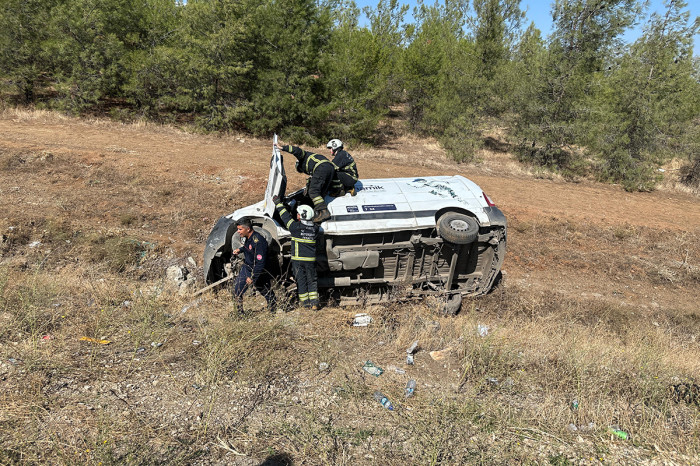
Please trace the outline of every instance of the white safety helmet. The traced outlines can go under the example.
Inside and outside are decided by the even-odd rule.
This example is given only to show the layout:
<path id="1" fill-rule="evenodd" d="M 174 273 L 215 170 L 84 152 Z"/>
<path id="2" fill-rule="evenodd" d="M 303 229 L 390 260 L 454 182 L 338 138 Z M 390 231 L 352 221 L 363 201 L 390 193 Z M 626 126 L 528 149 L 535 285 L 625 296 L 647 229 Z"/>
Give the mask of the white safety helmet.
<path id="1" fill-rule="evenodd" d="M 338 150 L 343 148 L 343 143 L 341 140 L 337 139 L 331 139 L 327 144 L 327 148 L 331 149 L 334 151 Z"/>
<path id="2" fill-rule="evenodd" d="M 314 210 L 311 206 L 305 205 L 299 205 L 297 208 L 297 212 L 300 216 L 302 220 L 310 220 L 313 218 L 314 214 Z"/>

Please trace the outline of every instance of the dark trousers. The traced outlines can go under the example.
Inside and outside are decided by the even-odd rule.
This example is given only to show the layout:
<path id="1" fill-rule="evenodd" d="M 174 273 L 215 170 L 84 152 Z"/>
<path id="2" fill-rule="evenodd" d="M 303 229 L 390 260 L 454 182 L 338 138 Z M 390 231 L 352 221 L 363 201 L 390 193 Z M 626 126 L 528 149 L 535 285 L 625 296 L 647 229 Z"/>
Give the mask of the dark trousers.
<path id="1" fill-rule="evenodd" d="M 232 293 L 238 309 L 239 314 L 243 312 L 243 295 L 249 286 L 246 281 L 251 275 L 251 268 L 245 264 L 241 269 L 235 281 Z M 253 285 L 263 296 L 267 300 L 268 310 L 274 311 L 276 304 L 276 297 L 272 289 L 272 276 L 268 273 L 264 273 L 254 281 Z"/>
<path id="2" fill-rule="evenodd" d="M 311 199 L 314 205 L 314 209 L 316 211 L 327 208 L 324 198 L 328 193 L 332 182 L 335 170 L 332 164 L 328 163 L 322 163 L 317 166 L 308 183 L 308 195 Z"/>
<path id="3" fill-rule="evenodd" d="M 333 180 L 330 193 L 331 196 L 336 197 L 344 196 L 348 192 L 352 191 L 357 180 L 348 174 L 340 171 L 336 171 L 336 176 Z"/>
<path id="4" fill-rule="evenodd" d="M 315 261 L 302 261 L 292 260 L 292 264 L 293 272 L 296 280 L 300 303 L 306 307 L 310 307 L 319 304 L 318 292 L 317 269 L 316 271 Z"/>
<path id="5" fill-rule="evenodd" d="M 342 183 L 344 191 L 349 191 L 353 189 L 357 180 L 350 175 L 346 173 L 341 171 L 337 171 L 337 179 Z"/>

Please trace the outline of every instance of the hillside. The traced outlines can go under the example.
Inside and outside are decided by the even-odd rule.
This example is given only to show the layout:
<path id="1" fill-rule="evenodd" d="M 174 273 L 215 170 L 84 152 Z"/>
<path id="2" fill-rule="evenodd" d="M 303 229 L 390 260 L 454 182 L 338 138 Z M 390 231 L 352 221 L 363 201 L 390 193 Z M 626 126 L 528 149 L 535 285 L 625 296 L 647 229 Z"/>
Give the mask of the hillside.
<path id="1" fill-rule="evenodd" d="M 505 285 L 489 296 L 466 301 L 456 319 L 437 316 L 434 302 L 368 308 L 326 308 L 313 316 L 298 309 L 270 316 L 261 311 L 243 318 L 233 317 L 230 296 L 223 290 L 181 313 L 190 298 L 168 290 L 164 270 L 171 265 L 186 265 L 200 281 L 204 241 L 217 218 L 262 198 L 269 166 L 270 141 L 186 133 L 170 127 L 67 118 L 54 113 L 10 111 L 0 114 L 0 235 L 0 398 L 0 462 L 244 464 L 305 464 L 517 462 L 633 463 L 638 461 L 690 463 L 698 460 L 700 423 L 700 365 L 698 297 L 700 293 L 700 198 L 679 192 L 628 193 L 614 185 L 535 178 L 502 153 L 485 151 L 480 165 L 455 164 L 432 142 L 403 136 L 381 148 L 349 150 L 357 159 L 361 178 L 462 174 L 478 183 L 504 212 L 509 222 Z M 386 412 L 371 396 L 379 388 L 400 406 L 395 412 Z M 354 312 L 370 312 L 375 322 L 365 329 L 347 325 Z M 415 366 L 405 366 L 405 348 L 417 338 L 421 343 Z M 377 379 L 360 369 L 368 358 L 387 370 Z M 404 402 L 401 391 L 410 377 L 419 382 L 415 397 Z M 614 438 L 606 430 L 615 424 L 630 434 L 628 441 Z M 289 187 L 301 187 L 304 179 L 288 166 Z M 427 353 L 451 347 L 445 360 L 435 361 Z M 106 346 L 79 340 L 82 335 L 111 341 Z M 490 326 L 487 337 L 477 335 L 477 324 Z"/>

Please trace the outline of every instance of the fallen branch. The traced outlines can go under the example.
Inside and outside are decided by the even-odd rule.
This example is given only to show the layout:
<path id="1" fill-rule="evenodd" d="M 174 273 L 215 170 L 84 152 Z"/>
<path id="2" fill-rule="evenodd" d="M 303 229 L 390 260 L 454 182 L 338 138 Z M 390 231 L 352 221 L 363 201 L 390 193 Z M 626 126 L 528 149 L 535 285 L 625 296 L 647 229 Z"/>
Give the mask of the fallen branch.
<path id="1" fill-rule="evenodd" d="M 198 296 L 211 289 L 215 287 L 232 279 L 234 275 L 230 275 L 222 279 L 194 293 L 193 296 L 194 297 Z"/>
<path id="2" fill-rule="evenodd" d="M 217 440 L 220 442 L 216 445 L 238 456 L 247 456 L 246 454 L 238 452 L 238 451 L 231 447 L 229 443 L 223 440 L 218 436 L 217 435 Z"/>

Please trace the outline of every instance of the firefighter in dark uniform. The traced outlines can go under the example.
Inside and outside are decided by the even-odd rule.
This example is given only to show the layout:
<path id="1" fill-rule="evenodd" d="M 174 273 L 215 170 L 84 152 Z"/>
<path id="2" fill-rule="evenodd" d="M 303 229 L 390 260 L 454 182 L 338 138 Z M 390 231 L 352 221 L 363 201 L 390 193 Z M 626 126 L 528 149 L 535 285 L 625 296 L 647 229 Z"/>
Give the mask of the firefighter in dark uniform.
<path id="1" fill-rule="evenodd" d="M 355 185 L 359 179 L 359 176 L 356 164 L 352 156 L 347 151 L 343 150 L 343 144 L 341 140 L 337 139 L 332 139 L 327 144 L 327 148 L 331 149 L 332 158 L 332 162 L 336 170 L 336 177 L 334 178 L 331 190 L 331 195 L 337 197 L 344 196 L 347 192 L 354 196 L 356 195 Z"/>
<path id="2" fill-rule="evenodd" d="M 300 173 L 304 173 L 310 176 L 308 183 L 308 195 L 313 202 L 315 214 L 312 222 L 320 223 L 330 218 L 330 215 L 324 198 L 329 192 L 335 173 L 334 165 L 325 157 L 321 155 L 306 151 L 298 147 L 290 145 L 282 145 L 278 143 L 276 148 L 292 154 L 297 158 L 296 168 Z"/>
<path id="3" fill-rule="evenodd" d="M 249 285 L 253 285 L 263 296 L 266 300 L 269 311 L 274 312 L 276 305 L 276 298 L 272 288 L 272 277 L 266 267 L 268 247 L 266 239 L 259 233 L 254 231 L 251 220 L 245 217 L 237 221 L 237 233 L 246 240 L 241 248 L 236 249 L 232 252 L 234 256 L 242 252 L 244 256 L 244 263 L 234 283 L 233 294 L 239 314 L 243 314 L 243 296 Z"/>
<path id="4" fill-rule="evenodd" d="M 319 307 L 317 272 L 315 263 L 316 255 L 316 244 L 320 227 L 311 221 L 315 211 L 309 206 L 303 205 L 297 206 L 297 220 L 295 221 L 292 216 L 286 209 L 277 196 L 273 196 L 273 200 L 284 225 L 290 232 L 292 236 L 292 267 L 297 286 L 300 303 L 306 307 L 316 311 Z"/>

